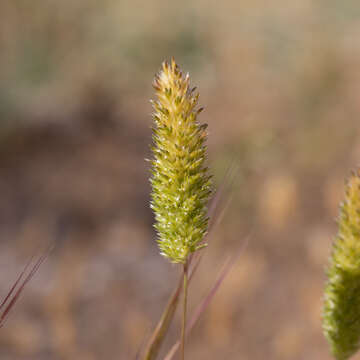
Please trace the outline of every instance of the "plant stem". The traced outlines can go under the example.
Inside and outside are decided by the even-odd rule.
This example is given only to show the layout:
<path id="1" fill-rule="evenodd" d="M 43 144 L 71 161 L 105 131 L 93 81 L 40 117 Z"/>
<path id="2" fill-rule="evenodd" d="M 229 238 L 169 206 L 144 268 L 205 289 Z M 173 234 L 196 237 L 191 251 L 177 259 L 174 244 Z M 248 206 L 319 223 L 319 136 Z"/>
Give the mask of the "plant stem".
<path id="1" fill-rule="evenodd" d="M 187 310 L 188 282 L 188 263 L 187 260 L 183 266 L 183 274 L 184 272 L 183 281 L 183 313 L 182 320 L 181 339 L 181 360 L 185 360 L 185 345 L 186 325 L 186 314 Z"/>
<path id="2" fill-rule="evenodd" d="M 160 350 L 160 348 L 164 340 L 170 326 L 179 302 L 179 300 L 183 284 L 183 276 L 180 277 L 177 287 L 171 296 L 161 316 L 161 318 L 154 331 L 150 339 L 146 348 L 145 353 L 143 360 L 155 360 Z"/>

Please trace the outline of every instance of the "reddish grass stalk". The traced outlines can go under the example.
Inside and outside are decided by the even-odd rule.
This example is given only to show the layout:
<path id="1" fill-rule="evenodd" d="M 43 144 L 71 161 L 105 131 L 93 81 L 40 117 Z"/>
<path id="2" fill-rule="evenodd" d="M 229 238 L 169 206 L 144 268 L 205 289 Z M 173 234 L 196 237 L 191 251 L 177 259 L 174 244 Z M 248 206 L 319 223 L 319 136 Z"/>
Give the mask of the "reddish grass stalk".
<path id="1" fill-rule="evenodd" d="M 246 240 L 237 255 L 227 259 L 219 273 L 217 278 L 213 286 L 208 293 L 194 311 L 190 321 L 187 326 L 185 336 L 188 336 L 192 329 L 198 321 L 202 313 L 207 309 L 211 302 L 215 294 L 216 294 L 224 280 L 234 266 L 238 259 L 248 242 L 248 240 Z M 171 360 L 179 349 L 181 343 L 179 339 L 173 346 L 163 360 Z"/>
<path id="2" fill-rule="evenodd" d="M 22 280 L 23 276 L 25 275 L 31 264 L 33 260 L 33 256 L 30 260 L 26 265 L 3 300 L 0 305 L 0 328 L 2 328 L 10 312 L 18 300 L 22 292 L 27 284 L 33 277 L 47 257 L 52 249 L 52 247 L 48 247 L 50 248 L 42 254 L 32 266 L 29 272 L 26 277 Z"/>
<path id="3" fill-rule="evenodd" d="M 3 307 L 4 307 L 8 300 L 12 295 L 15 290 L 15 289 L 27 270 L 33 260 L 33 255 L 25 266 L 22 272 L 21 272 L 11 288 L 3 300 L 0 305 L 0 312 Z"/>

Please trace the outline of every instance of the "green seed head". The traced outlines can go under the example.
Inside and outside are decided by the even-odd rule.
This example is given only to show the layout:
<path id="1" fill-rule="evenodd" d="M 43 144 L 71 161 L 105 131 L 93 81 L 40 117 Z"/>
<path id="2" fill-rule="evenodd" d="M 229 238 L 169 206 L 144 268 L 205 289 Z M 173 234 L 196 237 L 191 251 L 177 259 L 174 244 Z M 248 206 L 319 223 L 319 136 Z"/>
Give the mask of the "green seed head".
<path id="1" fill-rule="evenodd" d="M 332 352 L 335 358 L 339 360 L 345 360 L 349 358 L 359 349 L 360 343 L 360 171 L 351 175 L 346 187 L 345 201 L 340 205 L 340 213 L 338 221 L 339 230 L 333 245 L 333 249 L 327 274 L 328 280 L 325 291 L 325 297 L 323 311 L 323 327 L 324 333 L 331 347 Z"/>
<path id="2" fill-rule="evenodd" d="M 161 70 L 155 77 L 153 84 L 156 91 L 157 100 L 153 102 L 154 114 L 153 143 L 152 178 L 151 176 L 152 194 L 151 207 L 155 214 L 155 226 L 158 236 L 158 242 L 161 254 L 175 263 L 185 263 L 189 254 L 194 252 L 205 245 L 201 243 L 207 231 L 208 220 L 206 207 L 211 193 L 211 181 L 204 163 L 206 156 L 206 148 L 205 143 L 207 135 L 206 130 L 207 125 L 200 125 L 197 121 L 197 117 L 202 109 L 196 109 L 199 95 L 189 87 L 189 75 L 183 76 L 173 58 L 170 63 L 164 62 Z"/>

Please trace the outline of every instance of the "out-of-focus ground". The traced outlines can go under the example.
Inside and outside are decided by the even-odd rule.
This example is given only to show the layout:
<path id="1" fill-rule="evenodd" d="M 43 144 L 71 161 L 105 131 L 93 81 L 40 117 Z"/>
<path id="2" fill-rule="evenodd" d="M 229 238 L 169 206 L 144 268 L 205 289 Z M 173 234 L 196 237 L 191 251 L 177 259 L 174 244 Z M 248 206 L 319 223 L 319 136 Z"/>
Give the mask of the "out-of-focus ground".
<path id="1" fill-rule="evenodd" d="M 30 284 L 0 334 L 0 356 L 2 360 L 78 359 L 133 359 L 142 342 L 149 334 L 178 278 L 178 270 L 158 254 L 149 206 L 149 166 L 143 159 L 150 156 L 151 123 L 149 99 L 152 95 L 151 81 L 162 61 L 173 55 L 184 70 L 189 71 L 201 94 L 200 101 L 206 108 L 199 119 L 209 124 L 209 165 L 219 186 L 231 164 L 238 164 L 238 177 L 233 186 L 232 201 L 220 225 L 214 229 L 206 255 L 190 290 L 190 308 L 194 307 L 209 288 L 227 255 L 236 251 L 250 233 L 249 244 L 188 341 L 188 359 L 294 360 L 331 358 L 322 335 L 320 316 L 325 267 L 336 228 L 337 205 L 342 196 L 344 178 L 359 164 L 360 152 L 359 118 L 360 114 L 360 5 L 356 0 L 248 1 L 207 1 L 157 2 L 104 0 L 53 1 L 2 0 L 0 7 L 0 295 L 5 293 L 28 258 L 52 241 L 56 248 Z M 164 349 L 169 347 L 178 335 L 178 318 Z"/>

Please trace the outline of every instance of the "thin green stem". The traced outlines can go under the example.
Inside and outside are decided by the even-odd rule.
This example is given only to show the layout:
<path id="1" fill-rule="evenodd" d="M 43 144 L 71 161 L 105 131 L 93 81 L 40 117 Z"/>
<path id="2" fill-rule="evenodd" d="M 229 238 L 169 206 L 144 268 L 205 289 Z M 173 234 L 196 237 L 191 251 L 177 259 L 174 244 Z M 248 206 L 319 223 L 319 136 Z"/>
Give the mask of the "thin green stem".
<path id="1" fill-rule="evenodd" d="M 181 339 L 181 360 L 185 360 L 185 345 L 186 325 L 186 320 L 187 306 L 188 286 L 188 263 L 187 260 L 183 266 L 183 274 L 184 272 L 183 281 L 183 309 L 182 320 Z"/>

